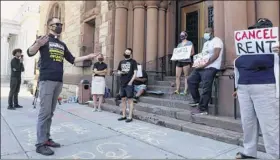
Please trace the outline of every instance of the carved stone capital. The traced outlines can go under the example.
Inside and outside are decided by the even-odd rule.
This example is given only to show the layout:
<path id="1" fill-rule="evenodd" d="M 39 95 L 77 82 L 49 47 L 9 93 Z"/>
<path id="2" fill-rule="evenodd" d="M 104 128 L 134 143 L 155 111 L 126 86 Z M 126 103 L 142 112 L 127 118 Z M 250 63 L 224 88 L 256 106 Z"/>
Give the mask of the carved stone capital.
<path id="1" fill-rule="evenodd" d="M 145 4 L 145 1 L 132 1 L 133 6 L 134 10 L 136 8 L 144 8 Z"/>
<path id="2" fill-rule="evenodd" d="M 166 11 L 168 7 L 168 1 L 162 1 L 159 6 L 159 9 L 162 10 Z"/>
<path id="3" fill-rule="evenodd" d="M 128 7 L 129 1 L 115 1 L 116 9 L 119 8 L 123 8 L 128 9 Z"/>
<path id="4" fill-rule="evenodd" d="M 147 6 L 147 8 L 158 8 L 161 2 L 162 1 L 145 1 Z"/>
<path id="5" fill-rule="evenodd" d="M 108 2 L 108 9 L 110 10 L 114 9 L 115 5 L 115 1 L 111 0 L 107 0 Z"/>

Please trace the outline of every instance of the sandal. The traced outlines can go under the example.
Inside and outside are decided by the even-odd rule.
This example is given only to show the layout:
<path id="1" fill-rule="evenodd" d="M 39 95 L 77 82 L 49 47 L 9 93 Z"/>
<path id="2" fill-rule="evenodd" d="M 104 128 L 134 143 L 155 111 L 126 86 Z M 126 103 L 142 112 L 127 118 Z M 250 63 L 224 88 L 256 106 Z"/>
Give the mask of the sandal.
<path id="1" fill-rule="evenodd" d="M 174 94 L 180 94 L 178 90 L 176 90 L 175 89 Z"/>
<path id="2" fill-rule="evenodd" d="M 184 92 L 184 95 L 188 95 L 189 93 L 188 89 L 187 91 L 186 89 Z"/>
<path id="3" fill-rule="evenodd" d="M 246 155 L 240 152 L 239 151 L 236 155 L 235 159 L 257 159 L 257 158 L 249 156 Z"/>

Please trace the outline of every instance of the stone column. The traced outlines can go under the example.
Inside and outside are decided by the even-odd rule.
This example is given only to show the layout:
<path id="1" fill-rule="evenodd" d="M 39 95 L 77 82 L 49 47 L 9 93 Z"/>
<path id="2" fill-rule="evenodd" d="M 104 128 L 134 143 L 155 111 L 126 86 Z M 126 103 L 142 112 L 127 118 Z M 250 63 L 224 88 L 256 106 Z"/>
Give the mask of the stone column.
<path id="1" fill-rule="evenodd" d="M 114 70 L 117 69 L 119 63 L 123 58 L 123 54 L 127 46 L 127 25 L 128 5 L 128 1 L 115 1 L 116 6 L 115 23 L 115 27 L 114 46 Z"/>
<path id="2" fill-rule="evenodd" d="M 279 27 L 279 18 L 280 14 L 279 1 L 256 1 L 257 5 L 257 18 L 267 18 L 272 21 L 273 25 Z"/>
<path id="3" fill-rule="evenodd" d="M 9 52 L 9 47 L 8 36 L 10 35 L 6 34 L 2 34 L 1 37 L 1 79 L 7 80 L 8 76 L 8 69 L 10 69 L 10 63 L 9 65 L 10 61 L 8 59 L 8 54 L 12 54 L 10 53 Z"/>
<path id="4" fill-rule="evenodd" d="M 224 1 L 224 20 L 226 21 L 225 26 L 225 38 L 224 45 L 226 49 L 226 51 L 225 62 L 226 66 L 232 66 L 233 64 L 233 60 L 235 59 L 236 55 L 234 45 L 234 41 L 233 34 L 234 36 L 234 31 L 239 30 L 245 30 L 248 28 L 247 21 L 247 2 L 245 1 Z M 238 21 L 235 20 L 238 19 Z"/>
<path id="5" fill-rule="evenodd" d="M 133 58 L 138 62 L 142 64 L 144 59 L 144 47 L 145 39 L 144 41 L 145 35 L 145 7 L 144 9 L 145 2 L 143 1 L 132 1 L 134 10 L 133 15 L 134 13 L 134 19 L 133 38 Z"/>
<path id="6" fill-rule="evenodd" d="M 159 10 L 159 14 L 158 19 L 159 17 L 158 24 L 158 58 L 161 58 L 165 56 L 166 52 L 165 48 L 166 44 L 165 42 L 166 38 L 166 12 L 168 4 L 168 1 L 163 1 L 160 3 Z M 165 59 L 160 59 L 160 61 L 158 61 L 158 66 L 157 70 L 162 71 L 163 68 L 161 67 L 165 67 L 163 65 L 163 60 Z"/>
<path id="7" fill-rule="evenodd" d="M 146 1 L 147 9 L 147 30 L 146 49 L 146 62 L 147 62 L 146 66 L 146 70 L 152 70 L 152 71 L 156 69 L 156 63 L 158 47 L 158 7 L 160 3 L 160 1 Z"/>
<path id="8" fill-rule="evenodd" d="M 254 0 L 250 1 L 247 1 L 247 22 L 248 26 L 254 25 L 256 22 L 256 17 L 257 19 L 256 14 L 256 1 Z"/>
<path id="9" fill-rule="evenodd" d="M 224 41 L 223 40 L 225 49 L 224 51 L 225 63 L 226 67 L 232 66 L 233 65 L 233 61 L 236 55 L 234 45 L 234 31 L 239 30 L 247 29 L 247 2 L 245 1 L 224 1 L 222 2 L 214 1 L 212 2 L 216 5 L 220 5 L 217 3 L 223 3 L 224 7 L 223 12 L 218 13 L 214 13 L 215 20 L 213 21 L 218 21 L 217 17 L 217 14 L 224 15 Z M 234 99 L 231 94 L 233 93 L 234 89 L 234 81 L 230 79 L 226 76 L 223 76 L 219 78 L 218 99 L 218 114 L 222 116 L 233 116 L 234 114 L 234 109 L 233 107 L 234 103 Z M 223 73 L 227 75 L 232 74 L 233 70 L 228 69 Z M 215 32 L 221 32 L 216 28 L 217 23 L 215 23 L 214 28 L 215 28 Z M 220 33 L 220 37 L 223 34 L 223 33 Z M 214 6 L 214 10 L 216 9 Z M 222 29 L 223 27 L 219 28 Z M 235 20 L 238 19 L 238 21 Z"/>
<path id="10" fill-rule="evenodd" d="M 216 36 L 222 39 L 223 41 L 225 38 L 225 31 L 224 10 L 224 1 L 213 1 L 214 18 L 214 32 L 215 36 Z"/>

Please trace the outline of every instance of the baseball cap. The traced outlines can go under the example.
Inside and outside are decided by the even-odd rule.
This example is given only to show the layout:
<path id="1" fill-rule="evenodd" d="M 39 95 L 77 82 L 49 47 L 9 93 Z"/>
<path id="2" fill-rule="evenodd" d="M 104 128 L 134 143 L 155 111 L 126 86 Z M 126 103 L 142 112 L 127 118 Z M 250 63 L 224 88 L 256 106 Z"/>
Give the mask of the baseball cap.
<path id="1" fill-rule="evenodd" d="M 262 18 L 258 19 L 257 23 L 255 25 L 248 27 L 248 29 L 252 29 L 263 28 L 268 28 L 273 27 L 273 25 L 271 21 L 269 19 L 265 18 Z"/>

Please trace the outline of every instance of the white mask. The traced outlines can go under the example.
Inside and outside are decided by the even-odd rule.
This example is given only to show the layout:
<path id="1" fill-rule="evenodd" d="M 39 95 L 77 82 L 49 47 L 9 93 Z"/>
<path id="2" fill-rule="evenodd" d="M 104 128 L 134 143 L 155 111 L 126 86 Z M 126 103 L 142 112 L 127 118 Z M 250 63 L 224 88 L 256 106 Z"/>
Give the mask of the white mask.
<path id="1" fill-rule="evenodd" d="M 205 40 L 209 40 L 210 38 L 210 33 L 204 33 L 204 38 Z"/>

